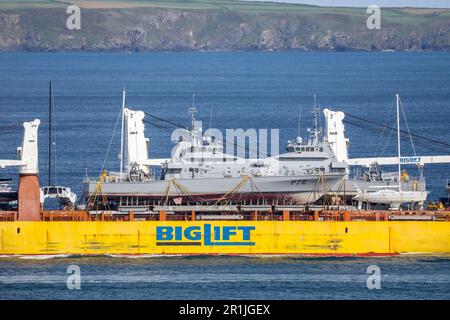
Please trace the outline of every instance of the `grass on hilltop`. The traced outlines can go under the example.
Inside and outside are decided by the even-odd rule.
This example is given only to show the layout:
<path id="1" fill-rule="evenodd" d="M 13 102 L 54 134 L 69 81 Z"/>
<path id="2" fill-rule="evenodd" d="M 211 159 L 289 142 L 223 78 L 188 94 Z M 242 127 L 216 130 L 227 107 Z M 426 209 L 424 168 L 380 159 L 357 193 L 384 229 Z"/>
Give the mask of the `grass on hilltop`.
<path id="1" fill-rule="evenodd" d="M 120 8 L 125 9 L 146 7 L 179 9 L 192 10 L 217 10 L 232 11 L 247 14 L 276 13 L 319 14 L 348 15 L 358 17 L 367 16 L 366 8 L 334 7 L 323 7 L 310 5 L 286 3 L 264 2 L 229 0 L 0 0 L 0 9 L 44 8 L 60 7 L 64 7 L 72 3 L 88 9 L 99 9 Z M 420 23 L 435 15 L 450 17 L 450 9 L 400 8 L 382 8 L 382 21 L 411 24 Z"/>

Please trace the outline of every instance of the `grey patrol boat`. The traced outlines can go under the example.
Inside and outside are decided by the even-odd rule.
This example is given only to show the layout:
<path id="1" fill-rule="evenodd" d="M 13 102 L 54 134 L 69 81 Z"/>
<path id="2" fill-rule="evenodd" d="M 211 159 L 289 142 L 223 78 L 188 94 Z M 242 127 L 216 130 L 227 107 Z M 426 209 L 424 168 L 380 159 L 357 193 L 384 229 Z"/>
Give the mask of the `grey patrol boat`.
<path id="1" fill-rule="evenodd" d="M 191 107 L 192 122 L 190 129 L 177 129 L 172 135 L 172 140 L 177 139 L 169 159 L 148 159 L 149 139 L 145 138 L 144 112 L 132 110 L 123 106 L 122 110 L 123 117 L 121 171 L 117 173 L 112 172 L 104 173 L 101 178 L 85 178 L 83 184 L 84 196 L 87 200 L 88 207 L 92 208 L 100 200 L 112 208 L 117 207 L 196 203 L 212 204 L 217 203 L 276 204 L 303 204 L 315 202 L 330 190 L 336 190 L 343 180 L 346 173 L 346 164 L 337 160 L 329 144 L 320 141 L 316 113 L 314 127 L 310 132 L 310 138 L 304 144 L 299 137 L 287 147 L 287 152 L 279 155 L 260 159 L 244 159 L 224 152 L 223 141 L 203 132 L 201 121 L 196 120 L 196 106 Z M 161 174 L 156 176 L 150 168 L 157 166 Z"/>

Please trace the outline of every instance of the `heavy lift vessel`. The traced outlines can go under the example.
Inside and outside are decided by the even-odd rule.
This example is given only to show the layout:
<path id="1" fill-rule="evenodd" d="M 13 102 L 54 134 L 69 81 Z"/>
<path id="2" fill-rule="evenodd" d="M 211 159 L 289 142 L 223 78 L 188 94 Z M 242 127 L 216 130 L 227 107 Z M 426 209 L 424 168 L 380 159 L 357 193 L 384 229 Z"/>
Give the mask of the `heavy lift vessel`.
<path id="1" fill-rule="evenodd" d="M 22 147 L 18 148 L 19 160 L 0 160 L 0 167 L 14 166 L 19 167 L 18 211 L 0 211 L 0 255 L 103 254 L 244 254 L 357 255 L 387 255 L 407 253 L 450 254 L 450 216 L 444 212 L 385 210 L 353 210 L 345 206 L 324 207 L 308 205 L 268 204 L 250 204 L 238 205 L 218 203 L 205 206 L 194 204 L 170 205 L 163 203 L 153 206 L 151 214 L 130 206 L 125 210 L 113 213 L 108 210 L 97 211 L 71 210 L 45 211 L 40 205 L 37 132 L 40 120 L 24 123 L 25 132 Z M 103 176 L 97 187 L 102 188 Z"/>

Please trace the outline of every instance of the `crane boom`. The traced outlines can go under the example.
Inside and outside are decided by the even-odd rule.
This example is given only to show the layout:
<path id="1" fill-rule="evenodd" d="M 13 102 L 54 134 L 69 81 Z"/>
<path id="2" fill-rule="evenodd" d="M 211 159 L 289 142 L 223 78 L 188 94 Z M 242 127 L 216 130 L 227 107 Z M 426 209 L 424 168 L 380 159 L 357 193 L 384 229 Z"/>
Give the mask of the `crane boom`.
<path id="1" fill-rule="evenodd" d="M 36 119 L 36 120 L 23 123 L 24 131 L 22 146 L 17 149 L 17 154 L 18 160 L 0 160 L 0 168 L 13 167 L 19 167 L 22 174 L 39 174 L 38 153 L 38 145 L 37 141 L 38 137 L 38 129 L 40 124 L 40 120 Z"/>
<path id="2" fill-rule="evenodd" d="M 402 164 L 415 164 L 422 165 L 429 164 L 450 163 L 450 155 L 439 155 L 435 156 L 404 156 L 399 159 Z M 376 161 L 380 165 L 393 165 L 398 164 L 398 157 L 378 157 L 376 158 L 356 158 L 347 160 L 348 165 L 355 166 L 369 166 Z"/>

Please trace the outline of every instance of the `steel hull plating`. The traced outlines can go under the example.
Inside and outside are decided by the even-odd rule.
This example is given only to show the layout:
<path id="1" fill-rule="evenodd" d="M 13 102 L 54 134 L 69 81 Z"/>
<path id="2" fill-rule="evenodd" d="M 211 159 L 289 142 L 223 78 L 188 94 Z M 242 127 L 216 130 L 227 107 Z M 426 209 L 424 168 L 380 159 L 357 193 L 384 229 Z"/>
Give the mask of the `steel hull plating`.
<path id="1" fill-rule="evenodd" d="M 0 244 L 0 254 L 4 255 L 115 254 L 137 255 L 142 254 L 278 254 L 357 255 L 377 255 L 407 253 L 450 253 L 450 222 L 412 221 L 347 222 L 326 221 L 249 221 L 183 222 L 175 221 L 89 222 L 22 222 L 0 222 L 1 239 Z"/>
<path id="2" fill-rule="evenodd" d="M 163 199 L 167 193 L 170 198 L 180 197 L 189 199 L 193 194 L 198 200 L 207 199 L 218 199 L 235 188 L 243 181 L 243 177 L 236 178 L 231 176 L 230 178 L 208 178 L 182 179 L 176 180 L 176 184 L 169 185 L 169 180 L 160 180 L 145 182 L 106 182 L 102 184 L 103 192 L 108 199 L 119 199 L 120 197 L 135 196 L 141 199 Z M 323 195 L 325 191 L 336 191 L 341 183 L 343 178 L 343 174 L 327 174 L 323 175 L 280 176 L 254 177 L 250 180 L 245 181 L 234 193 L 240 200 L 256 198 L 284 198 L 291 199 L 299 204 L 307 203 L 316 201 Z M 96 181 L 85 181 L 84 186 L 84 196 L 87 198 L 94 193 L 97 183 Z M 180 186 L 185 190 L 180 190 Z"/>

